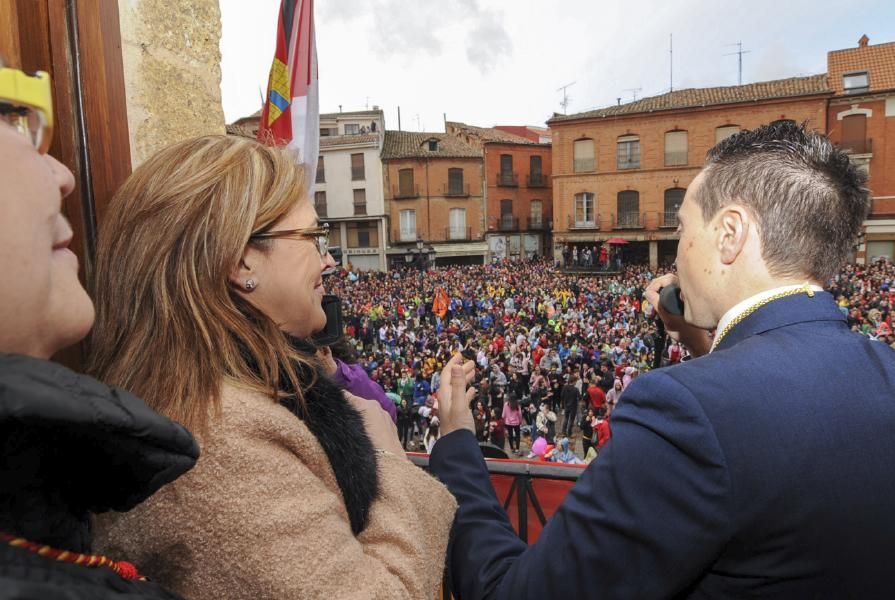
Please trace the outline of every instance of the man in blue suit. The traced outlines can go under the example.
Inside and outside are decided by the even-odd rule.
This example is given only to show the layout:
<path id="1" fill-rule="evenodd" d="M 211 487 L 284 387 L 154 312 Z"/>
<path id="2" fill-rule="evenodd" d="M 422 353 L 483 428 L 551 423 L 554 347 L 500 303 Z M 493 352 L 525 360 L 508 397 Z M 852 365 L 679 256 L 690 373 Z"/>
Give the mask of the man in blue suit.
<path id="1" fill-rule="evenodd" d="M 465 396 L 470 367 L 456 358 L 447 366 L 440 401 L 443 434 L 430 457 L 430 469 L 451 489 L 459 503 L 450 558 L 453 591 L 462 599 L 695 598 L 895 598 L 895 351 L 850 331 L 832 297 L 820 288 L 843 263 L 870 208 L 864 177 L 826 138 L 794 125 L 779 124 L 732 136 L 710 151 L 707 164 L 689 188 L 681 208 L 677 268 L 685 306 L 683 321 L 659 311 L 669 328 L 699 358 L 639 377 L 628 387 L 612 417 L 613 437 L 568 495 L 535 544 L 528 546 L 516 537 L 495 495 L 475 439 Z M 659 288 L 678 279 L 668 275 L 651 283 L 646 298 L 656 306 Z"/>

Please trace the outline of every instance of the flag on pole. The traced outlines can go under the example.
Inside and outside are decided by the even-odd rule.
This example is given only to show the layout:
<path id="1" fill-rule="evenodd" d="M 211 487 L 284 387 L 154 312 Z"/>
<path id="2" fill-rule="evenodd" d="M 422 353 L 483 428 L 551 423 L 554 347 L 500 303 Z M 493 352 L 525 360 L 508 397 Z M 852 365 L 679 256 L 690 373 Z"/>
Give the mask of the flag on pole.
<path id="1" fill-rule="evenodd" d="M 296 153 L 297 159 L 305 165 L 309 191 L 313 192 L 319 148 L 319 115 L 317 63 L 314 21 L 313 0 L 281 0 L 278 21 L 276 49 L 270 72 L 268 86 L 257 136 L 260 142 L 271 145 L 286 145 Z"/>

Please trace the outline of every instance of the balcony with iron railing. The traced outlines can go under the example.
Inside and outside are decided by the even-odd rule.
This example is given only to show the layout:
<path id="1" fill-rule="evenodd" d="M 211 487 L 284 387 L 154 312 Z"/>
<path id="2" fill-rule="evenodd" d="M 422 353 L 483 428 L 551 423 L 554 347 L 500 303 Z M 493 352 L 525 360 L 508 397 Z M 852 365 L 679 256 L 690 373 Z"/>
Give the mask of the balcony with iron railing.
<path id="1" fill-rule="evenodd" d="M 471 241 L 472 239 L 471 227 L 453 227 L 449 226 L 444 228 L 444 241 Z"/>
<path id="2" fill-rule="evenodd" d="M 840 149 L 849 154 L 856 154 L 860 155 L 865 154 L 872 154 L 872 139 L 860 139 L 858 140 L 853 140 L 840 142 L 838 145 Z"/>
<path id="3" fill-rule="evenodd" d="M 419 198 L 419 184 L 408 186 L 393 186 L 393 199 L 397 200 L 406 199 L 412 199 Z"/>
<path id="4" fill-rule="evenodd" d="M 548 230 L 550 225 L 550 221 L 545 220 L 541 217 L 532 218 L 530 217 L 527 223 L 527 229 L 534 231 L 541 231 Z"/>
<path id="5" fill-rule="evenodd" d="M 442 186 L 442 192 L 445 197 L 470 197 L 470 184 L 454 183 L 449 183 Z"/>
<path id="6" fill-rule="evenodd" d="M 596 160 L 593 158 L 578 158 L 573 160 L 573 171 L 577 173 L 580 172 L 592 172 L 596 170 Z"/>
<path id="7" fill-rule="evenodd" d="M 627 213 L 613 214 L 613 229 L 644 229 L 645 215 L 633 212 L 625 212 Z"/>
<path id="8" fill-rule="evenodd" d="M 585 218 L 580 218 L 574 215 L 568 215 L 568 230 L 600 230 L 600 216 L 596 214 L 592 214 Z"/>
<path id="9" fill-rule="evenodd" d="M 520 219 L 511 215 L 501 215 L 497 221 L 498 231 L 518 231 L 520 224 Z"/>
<path id="10" fill-rule="evenodd" d="M 681 151 L 665 151 L 664 156 L 665 166 L 686 166 L 688 163 L 688 154 L 686 150 Z"/>
<path id="11" fill-rule="evenodd" d="M 549 186 L 549 176 L 544 174 L 536 174 L 529 174 L 526 178 L 526 183 L 527 187 L 534 188 L 541 188 Z"/>
<path id="12" fill-rule="evenodd" d="M 496 185 L 500 187 L 518 187 L 518 175 L 513 172 L 500 172 L 496 174 Z"/>
<path id="13" fill-rule="evenodd" d="M 415 242 L 418 238 L 419 233 L 417 229 L 409 230 L 411 229 L 396 229 L 392 230 L 391 243 L 408 243 Z"/>
<path id="14" fill-rule="evenodd" d="M 668 228 L 672 229 L 677 227 L 679 223 L 678 218 L 678 210 L 658 211 L 658 218 L 659 228 Z"/>

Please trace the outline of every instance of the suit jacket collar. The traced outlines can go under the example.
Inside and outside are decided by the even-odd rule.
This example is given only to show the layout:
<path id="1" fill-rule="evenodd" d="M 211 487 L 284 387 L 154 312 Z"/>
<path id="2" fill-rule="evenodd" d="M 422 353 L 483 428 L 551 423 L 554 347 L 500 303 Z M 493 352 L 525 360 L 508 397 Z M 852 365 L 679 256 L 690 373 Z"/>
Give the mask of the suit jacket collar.
<path id="1" fill-rule="evenodd" d="M 812 298 L 802 293 L 775 300 L 759 308 L 731 329 L 718 345 L 715 351 L 727 349 L 749 337 L 775 329 L 799 323 L 817 321 L 838 321 L 845 322 L 846 318 L 837 305 L 832 295 L 827 292 L 816 292 Z"/>

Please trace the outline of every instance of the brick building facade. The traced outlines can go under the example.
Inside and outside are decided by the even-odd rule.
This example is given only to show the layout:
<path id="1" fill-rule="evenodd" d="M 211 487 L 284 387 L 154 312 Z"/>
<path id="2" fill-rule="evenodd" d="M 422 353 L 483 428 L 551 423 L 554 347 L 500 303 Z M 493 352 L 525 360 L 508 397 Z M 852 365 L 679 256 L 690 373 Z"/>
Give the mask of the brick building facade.
<path id="1" fill-rule="evenodd" d="M 389 221 L 389 267 L 415 261 L 414 253 L 417 239 L 434 250 L 436 264 L 482 264 L 486 259 L 487 247 L 484 237 L 485 212 L 483 182 L 483 162 L 481 152 L 452 135 L 441 133 L 386 131 L 381 155 L 386 211 Z"/>
<path id="2" fill-rule="evenodd" d="M 828 53 L 828 82 L 833 94 L 829 102 L 828 131 L 832 140 L 851 153 L 852 160 L 867 169 L 873 199 L 872 212 L 865 224 L 865 239 L 858 249 L 858 261 L 883 256 L 895 259 L 895 43 L 871 45 L 864 35 L 855 48 L 832 51 Z"/>
<path id="3" fill-rule="evenodd" d="M 561 261 L 563 246 L 595 247 L 613 237 L 628 241 L 622 251 L 627 260 L 649 260 L 651 265 L 671 262 L 676 255 L 677 213 L 687 187 L 702 167 L 706 152 L 720 140 L 741 130 L 778 120 L 806 121 L 821 132 L 825 129 L 828 91 L 825 76 L 819 75 L 737 86 L 681 90 L 595 111 L 571 115 L 555 115 L 549 122 L 553 136 L 554 258 Z"/>
<path id="4" fill-rule="evenodd" d="M 539 143 L 537 134 L 524 136 L 494 128 L 482 128 L 449 121 L 446 125 L 447 132 L 482 152 L 484 162 L 486 237 L 490 260 L 530 258 L 534 256 L 543 256 L 550 251 L 550 236 L 553 206 L 550 178 L 552 159 L 550 143 Z M 524 134 L 528 128 L 513 128 Z"/>

